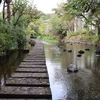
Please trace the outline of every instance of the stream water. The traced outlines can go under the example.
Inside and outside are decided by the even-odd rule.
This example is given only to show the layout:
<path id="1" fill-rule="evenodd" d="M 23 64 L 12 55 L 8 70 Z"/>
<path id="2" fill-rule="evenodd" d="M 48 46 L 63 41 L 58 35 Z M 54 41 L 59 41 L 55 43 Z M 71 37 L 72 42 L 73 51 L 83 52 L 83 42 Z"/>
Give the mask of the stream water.
<path id="1" fill-rule="evenodd" d="M 46 63 L 48 70 L 50 85 L 51 90 L 52 94 L 52 100 L 100 100 L 100 57 L 96 57 L 98 56 L 93 52 L 98 48 L 94 46 L 76 44 L 72 44 L 72 45 L 69 43 L 63 44 L 65 43 L 50 43 L 42 42 L 44 43 L 44 47 L 46 59 Z M 26 54 L 25 54 L 22 52 L 16 51 L 3 58 L 0 58 L 0 87 L 5 84 L 6 79 L 11 76 L 11 75 L 19 65 L 24 58 Z M 77 73 L 68 73 L 67 71 L 67 67 L 71 64 L 75 64 L 79 70 Z M 79 50 L 83 50 L 85 52 L 81 57 L 77 57 L 78 52 Z M 72 52 L 64 51 L 63 51 L 64 49 L 68 50 L 72 50 Z M 89 51 L 85 51 L 88 47 Z M 59 47 L 57 46 L 60 45 Z"/>
<path id="2" fill-rule="evenodd" d="M 7 79 L 11 76 L 12 72 L 13 74 L 14 72 L 19 65 L 22 61 L 26 55 L 27 54 L 22 52 L 24 51 L 15 51 L 10 53 L 6 56 L 2 57 L 0 57 L 0 88 L 5 84 Z"/>
<path id="3" fill-rule="evenodd" d="M 58 43 L 47 43 L 43 42 L 44 44 L 45 50 L 46 62 L 48 70 L 49 78 L 50 82 L 50 86 L 52 93 L 52 100 L 100 100 L 100 57 L 97 57 L 94 51 L 98 48 L 94 46 L 85 45 L 75 44 L 71 45 L 70 43 L 63 44 L 65 43 L 60 44 Z M 75 64 L 79 70 L 77 73 L 68 73 L 67 71 L 67 67 L 71 64 Z M 83 50 L 85 52 L 81 57 L 77 57 L 78 52 L 79 50 Z M 64 49 L 68 50 L 71 49 L 72 51 L 73 52 L 63 51 Z M 88 47 L 89 51 L 85 51 Z M 60 47 L 57 46 L 60 45 Z"/>

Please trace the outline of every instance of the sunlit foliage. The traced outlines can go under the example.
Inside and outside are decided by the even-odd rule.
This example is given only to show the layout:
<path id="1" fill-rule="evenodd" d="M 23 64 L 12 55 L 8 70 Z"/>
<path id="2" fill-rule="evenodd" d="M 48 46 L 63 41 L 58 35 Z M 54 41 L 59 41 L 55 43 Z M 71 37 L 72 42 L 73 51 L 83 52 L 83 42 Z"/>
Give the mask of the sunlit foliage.
<path id="1" fill-rule="evenodd" d="M 65 4 L 64 8 L 66 9 L 64 10 L 68 12 L 66 13 L 73 15 L 71 16 L 77 17 L 81 19 L 83 18 L 85 22 L 85 27 L 89 27 L 89 25 L 93 25 L 95 27 L 96 31 L 95 33 L 97 34 L 95 35 L 99 34 L 99 30 L 98 30 L 100 26 L 100 8 L 99 4 L 100 6 L 100 1 L 98 0 L 67 0 L 69 1 Z"/>
<path id="2" fill-rule="evenodd" d="M 6 3 L 8 2 L 4 1 L 5 5 L 6 5 L 8 6 L 4 6 L 2 7 L 7 7 L 5 10 L 5 8 L 4 8 L 2 13 L 0 17 L 0 55 L 6 54 L 9 50 L 10 51 L 18 49 L 22 49 L 26 46 L 27 42 L 27 41 L 29 37 L 26 30 L 27 30 L 27 28 L 30 22 L 31 22 L 39 18 L 39 13 L 35 6 L 34 7 L 34 3 L 30 3 L 29 0 L 14 0 L 10 1 L 10 3 Z M 8 12 L 6 14 L 6 10 L 7 8 L 7 11 L 9 10 L 9 14 L 8 16 Z M 9 7 L 8 5 L 9 4 Z"/>

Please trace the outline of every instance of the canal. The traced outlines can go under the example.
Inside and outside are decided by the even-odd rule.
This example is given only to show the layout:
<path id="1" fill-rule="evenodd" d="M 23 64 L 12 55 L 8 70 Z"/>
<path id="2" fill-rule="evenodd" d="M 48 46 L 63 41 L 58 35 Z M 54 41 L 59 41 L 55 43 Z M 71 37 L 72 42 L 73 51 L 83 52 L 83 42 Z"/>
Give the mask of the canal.
<path id="1" fill-rule="evenodd" d="M 49 76 L 50 86 L 52 94 L 52 100 L 100 100 L 100 56 L 95 54 L 94 50 L 98 49 L 98 48 L 94 46 L 78 44 L 64 43 L 50 43 L 42 42 L 44 43 L 44 47 L 46 59 L 46 63 L 48 71 Z M 6 78 L 7 80 L 16 69 L 24 58 L 25 58 L 26 55 L 27 54 L 22 51 L 15 51 L 5 57 L 2 58 L 1 56 L 0 61 L 0 87 L 2 87 L 6 82 Z M 67 71 L 67 67 L 71 64 L 72 64 L 76 65 L 79 71 L 76 73 L 68 73 Z M 77 56 L 79 50 L 83 50 L 85 53 L 80 57 Z M 68 52 L 68 50 L 72 50 L 72 52 Z M 86 49 L 90 49 L 88 51 L 84 50 Z M 31 47 L 30 50 L 32 49 Z"/>
<path id="2" fill-rule="evenodd" d="M 99 48 L 92 46 L 79 44 L 75 44 L 65 43 L 67 44 L 61 43 L 47 43 L 43 42 L 44 44 L 45 50 L 46 62 L 48 70 L 49 75 L 50 85 L 52 93 L 52 100 L 100 100 L 100 57 L 97 56 L 94 51 Z M 67 67 L 71 64 L 72 64 L 76 65 L 79 71 L 76 73 L 68 73 L 67 71 Z M 79 50 L 83 50 L 85 52 L 81 57 L 77 57 L 78 53 Z M 72 50 L 72 52 L 64 51 L 66 50 Z M 88 51 L 84 50 L 86 49 L 90 49 Z M 59 44 L 59 48 L 58 46 Z"/>

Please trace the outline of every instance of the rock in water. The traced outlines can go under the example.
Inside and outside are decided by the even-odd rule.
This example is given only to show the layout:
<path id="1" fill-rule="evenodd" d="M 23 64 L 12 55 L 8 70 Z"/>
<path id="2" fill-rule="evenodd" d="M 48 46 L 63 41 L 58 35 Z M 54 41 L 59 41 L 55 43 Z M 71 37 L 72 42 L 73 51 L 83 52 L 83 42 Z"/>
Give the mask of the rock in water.
<path id="1" fill-rule="evenodd" d="M 99 50 L 95 50 L 96 55 L 97 54 L 100 54 L 100 50 L 98 49 Z"/>
<path id="2" fill-rule="evenodd" d="M 85 53 L 83 50 L 81 50 L 79 51 L 77 52 L 81 54 Z"/>
<path id="3" fill-rule="evenodd" d="M 67 69 L 68 72 L 78 72 L 77 66 L 73 64 L 70 64 Z"/>

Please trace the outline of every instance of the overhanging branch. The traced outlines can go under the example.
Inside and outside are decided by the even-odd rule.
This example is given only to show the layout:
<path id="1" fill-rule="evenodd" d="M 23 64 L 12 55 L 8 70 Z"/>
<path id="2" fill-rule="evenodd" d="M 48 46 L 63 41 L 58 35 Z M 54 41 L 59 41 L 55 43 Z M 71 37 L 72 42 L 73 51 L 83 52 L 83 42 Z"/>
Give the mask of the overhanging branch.
<path id="1" fill-rule="evenodd" d="M 94 26 L 98 26 L 97 25 L 93 23 L 93 22 L 88 20 L 88 19 L 85 15 L 81 14 L 77 15 L 80 16 L 82 16 L 85 20 L 89 21 L 90 24 Z"/>

